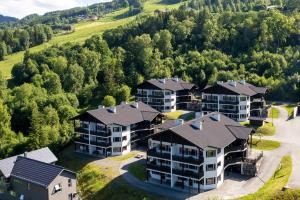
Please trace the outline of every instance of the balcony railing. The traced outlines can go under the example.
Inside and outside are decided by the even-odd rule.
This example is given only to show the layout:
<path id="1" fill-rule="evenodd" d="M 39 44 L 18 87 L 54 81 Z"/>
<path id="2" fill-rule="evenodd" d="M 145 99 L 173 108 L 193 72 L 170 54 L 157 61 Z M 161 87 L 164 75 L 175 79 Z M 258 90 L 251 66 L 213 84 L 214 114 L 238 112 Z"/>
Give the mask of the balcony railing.
<path id="1" fill-rule="evenodd" d="M 208 99 L 204 98 L 203 100 L 202 98 L 202 102 L 207 103 L 218 103 L 218 100 L 216 99 Z"/>
<path id="2" fill-rule="evenodd" d="M 224 160 L 224 168 L 226 168 L 230 165 L 233 165 L 241 163 L 243 160 L 243 158 L 241 157 L 233 157 L 235 158 L 230 158 L 229 160 L 229 158 Z"/>
<path id="3" fill-rule="evenodd" d="M 217 111 L 218 111 L 218 108 L 214 108 L 202 107 L 202 111 L 212 112 Z"/>
<path id="4" fill-rule="evenodd" d="M 226 100 L 220 100 L 219 103 L 222 104 L 233 104 L 234 105 L 239 104 L 239 100 L 232 100 L 234 101 Z"/>
<path id="5" fill-rule="evenodd" d="M 237 109 L 219 109 L 219 112 L 228 113 L 239 113 L 239 110 Z"/>
<path id="6" fill-rule="evenodd" d="M 196 158 L 191 156 L 186 157 L 188 156 L 174 155 L 172 155 L 172 159 L 175 161 L 183 163 L 187 163 L 197 165 L 199 165 L 203 163 L 204 159 L 202 156 L 200 158 Z M 170 153 L 166 153 L 164 152 L 160 153 L 160 150 L 155 149 L 151 149 L 147 151 L 147 155 L 151 157 L 155 157 L 164 159 L 171 160 L 171 155 Z"/>
<path id="7" fill-rule="evenodd" d="M 90 141 L 90 144 L 101 147 L 107 147 L 111 146 L 111 142 L 110 141 L 106 142 L 94 141 Z M 87 139 L 86 139 L 79 137 L 80 138 L 76 138 L 75 141 L 76 142 L 78 142 L 83 143 L 88 145 L 89 144 L 89 140 Z"/>
<path id="8" fill-rule="evenodd" d="M 192 171 L 188 170 L 176 169 L 173 168 L 172 170 L 172 174 L 179 176 L 181 176 L 189 178 L 200 179 L 202 176 L 203 178 L 204 173 L 203 171 L 197 172 Z M 161 166 L 158 164 L 147 163 L 147 169 L 158 171 L 171 174 L 171 167 L 169 166 L 165 166 L 163 165 Z"/>
<path id="9" fill-rule="evenodd" d="M 245 151 L 245 150 L 247 147 L 247 143 L 244 144 L 231 147 L 227 147 L 224 149 L 224 153 L 227 154 L 231 152 L 240 152 Z"/>
<path id="10" fill-rule="evenodd" d="M 105 130 L 101 130 L 93 131 L 95 130 L 90 130 L 90 133 L 87 129 L 81 127 L 75 128 L 75 132 L 78 133 L 90 134 L 89 133 L 92 135 L 103 137 L 107 137 L 111 136 L 111 130 L 108 129 L 107 131 Z"/>

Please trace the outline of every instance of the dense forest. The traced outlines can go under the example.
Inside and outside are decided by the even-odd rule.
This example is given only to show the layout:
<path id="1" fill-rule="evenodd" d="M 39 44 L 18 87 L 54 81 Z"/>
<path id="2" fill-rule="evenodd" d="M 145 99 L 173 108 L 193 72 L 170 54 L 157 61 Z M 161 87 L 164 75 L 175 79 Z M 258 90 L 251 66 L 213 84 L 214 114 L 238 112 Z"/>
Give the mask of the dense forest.
<path id="1" fill-rule="evenodd" d="M 0 15 L 0 23 L 15 22 L 19 19 L 12 17 L 8 16 Z"/>
<path id="2" fill-rule="evenodd" d="M 26 50 L 31 47 L 41 44 L 48 41 L 52 39 L 53 35 L 53 32 L 50 26 L 39 24 L 38 25 L 30 26 L 20 29 L 14 29 L 12 30 L 8 29 L 4 30 L 0 30 L 0 62 L 2 59 L 3 61 L 5 56 L 13 53 L 21 51 Z"/>
<path id="3" fill-rule="evenodd" d="M 26 52 L 22 63 L 16 64 L 12 69 L 13 78 L 9 83 L 9 88 L 5 79 L 0 74 L 0 115 L 1 119 L 0 124 L 0 158 L 23 151 L 48 146 L 56 150 L 72 141 L 72 125 L 69 120 L 73 116 L 84 109 L 103 104 L 107 106 L 130 100 L 135 91 L 137 85 L 146 79 L 177 76 L 203 87 L 219 80 L 242 79 L 259 86 L 268 86 L 270 94 L 269 99 L 296 101 L 300 101 L 300 14 L 296 10 L 292 12 L 283 12 L 276 10 L 265 10 L 244 12 L 223 10 L 215 13 L 207 6 L 202 6 L 196 9 L 189 8 L 187 1 L 179 10 L 158 13 L 152 16 L 140 16 L 132 23 L 107 31 L 102 36 L 93 36 L 85 41 L 84 44 L 69 43 L 62 46 L 53 46 L 41 52 L 35 53 Z"/>

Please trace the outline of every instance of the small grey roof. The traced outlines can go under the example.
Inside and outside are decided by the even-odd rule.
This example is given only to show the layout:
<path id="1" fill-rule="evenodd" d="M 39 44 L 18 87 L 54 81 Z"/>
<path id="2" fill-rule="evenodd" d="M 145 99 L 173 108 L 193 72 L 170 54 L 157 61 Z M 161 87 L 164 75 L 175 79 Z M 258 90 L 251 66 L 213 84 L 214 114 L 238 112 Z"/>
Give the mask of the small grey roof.
<path id="1" fill-rule="evenodd" d="M 136 107 L 132 104 L 126 104 L 124 103 L 117 106 L 116 107 L 116 113 L 110 111 L 109 108 L 101 108 L 93 110 L 88 111 L 85 113 L 87 113 L 95 118 L 101 122 L 108 125 L 109 124 L 118 124 L 123 126 L 127 126 L 131 124 L 133 124 L 144 121 L 144 120 L 148 121 L 152 121 L 156 116 L 160 114 L 161 113 L 154 109 L 150 106 L 141 102 L 136 102 L 138 103 L 138 107 Z M 81 118 L 80 117 L 81 115 L 78 116 L 73 119 Z"/>
<path id="2" fill-rule="evenodd" d="M 33 159 L 43 162 L 48 163 L 52 163 L 57 162 L 58 159 L 57 158 L 48 147 L 46 147 L 41 149 L 40 149 L 29 152 L 27 152 L 27 157 Z M 17 158 L 17 156 L 13 156 L 15 157 L 11 157 L 1 160 L 0 161 L 0 170 L 5 177 L 7 178 L 9 177 L 14 166 L 14 164 Z M 24 156 L 24 154 L 22 154 L 18 156 Z"/>
<path id="3" fill-rule="evenodd" d="M 237 122 L 229 118 L 224 115 L 219 113 L 211 113 L 198 119 L 192 120 L 182 125 L 177 126 L 169 129 L 170 130 L 186 139 L 199 147 L 203 149 L 207 147 L 223 148 L 227 146 L 237 139 L 247 139 L 252 130 L 245 127 L 241 125 Z M 194 128 L 193 123 L 197 120 L 202 121 L 202 130 Z M 212 115 L 216 115 L 220 114 L 220 121 L 215 120 Z"/>
<path id="4" fill-rule="evenodd" d="M 257 94 L 265 94 L 267 90 L 267 88 L 263 87 L 257 87 L 251 84 L 245 82 L 245 84 L 243 84 L 239 81 L 236 81 L 236 85 L 235 86 L 229 83 L 229 81 L 225 82 L 219 82 L 215 85 L 218 85 L 231 91 L 238 94 L 249 96 L 253 96 Z M 209 85 L 204 88 L 204 90 L 205 90 L 209 88 L 216 86 L 214 85 Z"/>
<path id="5" fill-rule="evenodd" d="M 55 165 L 42 162 L 28 158 L 18 156 L 16 160 L 15 164 L 11 173 L 11 177 L 13 177 L 36 184 L 46 187 L 48 187 L 48 185 L 52 183 L 52 182 L 64 169 L 63 167 Z"/>
<path id="6" fill-rule="evenodd" d="M 186 82 L 180 79 L 179 78 L 177 82 L 175 79 L 165 79 L 165 83 L 164 83 L 158 79 L 149 79 L 151 80 L 147 80 L 147 82 L 163 90 L 167 90 L 176 91 L 188 89 L 188 90 L 192 89 L 195 85 L 191 83 Z"/>

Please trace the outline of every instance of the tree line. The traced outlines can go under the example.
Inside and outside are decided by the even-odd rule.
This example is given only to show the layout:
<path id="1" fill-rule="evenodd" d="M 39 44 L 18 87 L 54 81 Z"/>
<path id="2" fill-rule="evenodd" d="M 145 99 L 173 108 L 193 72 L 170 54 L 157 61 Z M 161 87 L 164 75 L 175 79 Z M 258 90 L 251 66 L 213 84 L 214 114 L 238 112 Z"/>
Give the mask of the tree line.
<path id="1" fill-rule="evenodd" d="M 131 95 L 135 94 L 137 85 L 147 79 L 177 76 L 196 84 L 201 88 L 208 84 L 231 79 L 244 79 L 258 86 L 268 86 L 270 93 L 269 99 L 300 101 L 300 36 L 299 27 L 300 17 L 298 12 L 284 14 L 278 11 L 224 12 L 213 14 L 207 6 L 198 10 L 191 9 L 183 5 L 179 10 L 164 12 L 151 16 L 140 16 L 132 23 L 105 32 L 102 37 L 98 35 L 88 39 L 82 44 L 67 43 L 62 46 L 53 46 L 40 52 L 34 53 L 26 52 L 23 62 L 15 65 L 12 71 L 14 87 L 7 88 L 5 79 L 0 77 L 0 117 L 5 120 L 0 121 L 0 155 L 3 157 L 26 150 L 49 146 L 53 149 L 58 149 L 71 141 L 73 137 L 72 129 L 73 124 L 68 120 L 77 113 L 89 108 L 96 107 L 100 104 L 108 106 L 131 100 Z"/>
<path id="2" fill-rule="evenodd" d="M 39 25 L 29 26 L 22 28 L 12 29 L 0 30 L 0 62 L 2 59 L 3 61 L 5 56 L 13 53 L 26 50 L 31 47 L 41 44 L 50 40 L 53 36 L 53 33 L 52 28 L 46 25 L 38 24 Z"/>

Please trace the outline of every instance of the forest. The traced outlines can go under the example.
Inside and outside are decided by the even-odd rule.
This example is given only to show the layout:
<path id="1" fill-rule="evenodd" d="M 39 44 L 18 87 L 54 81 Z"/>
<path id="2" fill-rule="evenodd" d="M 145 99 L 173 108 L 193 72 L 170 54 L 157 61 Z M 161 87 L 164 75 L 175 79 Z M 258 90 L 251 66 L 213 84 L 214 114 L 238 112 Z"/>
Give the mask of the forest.
<path id="1" fill-rule="evenodd" d="M 62 46 L 53 46 L 41 52 L 34 53 L 26 52 L 22 62 L 14 66 L 12 71 L 13 79 L 8 82 L 0 74 L 0 115 L 1 119 L 0 124 L 0 157 L 4 157 L 27 150 L 48 146 L 57 151 L 73 139 L 73 126 L 69 119 L 78 113 L 90 108 L 94 108 L 101 104 L 108 106 L 131 100 L 138 84 L 147 79 L 153 78 L 172 77 L 176 76 L 196 84 L 201 88 L 218 80 L 243 79 L 258 86 L 266 86 L 269 90 L 269 100 L 277 100 L 300 101 L 300 15 L 298 11 L 284 12 L 277 10 L 242 11 L 221 9 L 216 13 L 211 11 L 211 7 L 203 5 L 194 9 L 188 6 L 189 1 L 176 11 L 159 12 L 152 16 L 138 16 L 136 20 L 129 24 L 105 32 L 102 36 L 96 35 L 86 40 L 83 44 L 69 43 Z"/>

